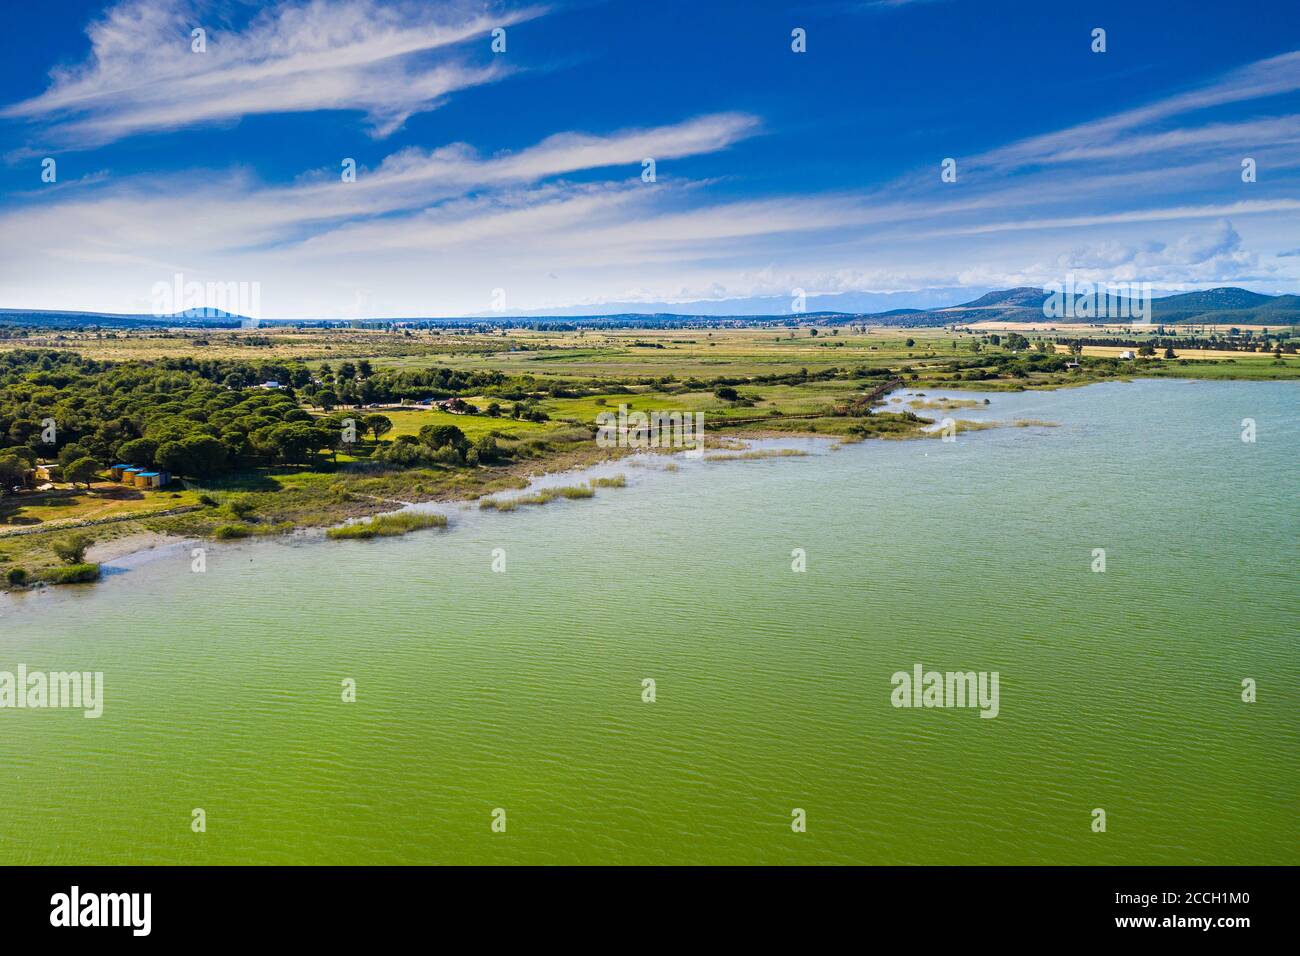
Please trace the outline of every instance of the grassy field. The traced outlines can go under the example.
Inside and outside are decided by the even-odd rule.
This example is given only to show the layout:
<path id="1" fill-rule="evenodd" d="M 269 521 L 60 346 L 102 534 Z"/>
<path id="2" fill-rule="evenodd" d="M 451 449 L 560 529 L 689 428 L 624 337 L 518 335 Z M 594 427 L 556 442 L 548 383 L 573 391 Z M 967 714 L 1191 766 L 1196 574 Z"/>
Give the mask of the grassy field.
<path id="1" fill-rule="evenodd" d="M 616 380 L 760 375 L 858 365 L 877 367 L 961 356 L 993 329 L 957 332 L 944 328 L 907 329 L 844 327 L 583 330 L 573 331 L 498 330 L 470 333 L 459 331 L 331 329 L 281 329 L 266 325 L 256 329 L 199 331 L 46 332 L 22 338 L 0 339 L 0 350 L 37 347 L 73 350 L 90 358 L 123 361 L 179 357 L 254 360 L 299 360 L 316 367 L 322 362 L 366 359 L 383 368 L 451 367 L 461 369 L 490 369 L 545 378 Z M 1145 335 L 1131 327 L 1056 326 L 1042 331 L 1001 323 L 999 331 L 1021 330 L 1032 339 Z M 1243 377 L 1255 377 L 1256 365 L 1273 361 L 1267 353 L 1183 351 L 1180 359 L 1235 358 Z M 1110 354 L 1109 346 L 1089 346 L 1085 354 Z M 1299 359 L 1289 355 L 1283 360 L 1293 366 Z"/>
<path id="2" fill-rule="evenodd" d="M 0 339 L 0 351 L 18 348 L 68 349 L 98 360 L 127 361 L 183 357 L 229 360 L 295 360 L 314 363 L 369 358 L 396 364 L 402 359 L 436 355 L 483 354 L 510 347 L 503 337 L 495 335 L 420 331 L 411 333 L 361 329 L 303 329 L 267 327 L 226 330 L 181 330 L 45 331 L 20 338 Z"/>
<path id="3" fill-rule="evenodd" d="M 548 422 L 535 422 L 516 420 L 505 416 L 497 418 L 481 415 L 459 415 L 441 411 L 392 411 L 384 410 L 383 414 L 393 422 L 393 430 L 384 437 L 390 440 L 402 435 L 418 435 L 421 428 L 427 425 L 453 425 L 461 429 L 471 441 L 485 435 L 494 433 L 517 437 L 541 437 L 563 426 Z M 485 408 L 489 400 L 479 398 L 468 400 L 480 408 Z"/>
<path id="4" fill-rule="evenodd" d="M 51 491 L 38 492 L 0 499 L 0 536 L 9 530 L 50 525 L 65 526 L 70 523 L 128 516 L 142 517 L 151 513 L 196 504 L 198 494 L 189 490 L 145 491 L 128 488 L 114 482 L 95 482 L 89 492 L 81 487 L 74 489 L 65 486 Z"/>

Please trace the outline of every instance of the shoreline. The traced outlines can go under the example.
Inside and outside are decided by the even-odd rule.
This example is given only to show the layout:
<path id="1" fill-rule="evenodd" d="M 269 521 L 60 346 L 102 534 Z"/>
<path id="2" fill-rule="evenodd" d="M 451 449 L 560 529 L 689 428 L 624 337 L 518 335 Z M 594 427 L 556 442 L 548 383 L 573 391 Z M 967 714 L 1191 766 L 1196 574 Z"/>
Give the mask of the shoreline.
<path id="1" fill-rule="evenodd" d="M 119 537 L 96 542 L 87 551 L 86 557 L 89 562 L 103 565 L 110 564 L 157 550 L 195 540 L 189 537 L 148 530 L 143 530 Z"/>
<path id="2" fill-rule="evenodd" d="M 523 484 L 473 497 L 437 495 L 419 500 L 378 499 L 401 507 L 344 517 L 332 524 L 303 526 L 286 533 L 249 536 L 241 541 L 275 541 L 290 537 L 326 539 L 328 529 L 384 516 L 413 512 L 435 512 L 453 514 L 458 511 L 474 510 L 482 499 L 524 497 L 539 490 L 606 477 L 620 462 L 635 470 L 650 467 L 649 462 L 660 458 L 672 466 L 653 470 L 675 471 L 679 468 L 675 459 L 682 454 L 682 450 L 623 448 L 618 453 L 582 463 L 567 461 L 562 466 L 520 476 Z M 87 551 L 87 560 L 113 567 L 151 553 L 190 542 L 226 543 L 196 536 L 146 529 L 96 543 Z M 842 442 L 842 435 L 776 433 L 769 436 L 747 436 L 739 447 L 728 442 L 709 443 L 716 451 L 739 448 L 750 450 L 750 442 L 787 442 L 792 439 L 821 441 L 833 445 Z M 780 455 L 761 455 L 762 459 L 784 457 Z M 696 460 L 709 461 L 708 454 Z M 557 457 L 586 458 L 581 455 Z M 719 457 L 719 461 L 738 460 Z M 731 436 L 716 436 L 726 440 Z"/>
<path id="3" fill-rule="evenodd" d="M 327 478 L 335 484 L 361 484 L 366 490 L 345 487 L 343 495 L 329 495 L 318 487 L 306 496 L 306 509 L 295 515 L 291 509 L 304 503 L 290 485 L 263 494 L 267 499 L 254 520 L 238 525 L 245 534 L 231 535 L 228 540 L 294 536 L 323 536 L 329 528 L 410 510 L 439 510 L 450 514 L 489 497 L 527 495 L 530 490 L 579 481 L 631 459 L 662 458 L 671 462 L 678 458 L 681 450 L 645 448 L 602 448 L 588 442 L 540 457 L 511 461 L 486 473 L 480 471 L 421 475 L 408 470 L 367 474 L 364 470 L 331 472 Z M 117 532 L 95 541 L 87 551 L 87 561 L 115 568 L 150 552 L 187 541 L 218 542 L 228 539 L 214 532 L 225 519 L 217 509 L 186 508 L 184 514 L 169 518 L 118 519 L 111 526 Z M 934 439 L 936 423 L 918 415 L 917 427 L 888 432 L 852 433 L 844 426 L 871 421 L 871 417 L 829 417 L 801 420 L 811 426 L 782 429 L 759 426 L 711 433 L 705 437 L 705 448 L 733 452 L 756 443 L 773 446 L 815 439 L 834 447 L 874 440 Z M 961 400 L 958 395 L 975 396 L 992 402 L 970 412 L 1000 411 L 1001 400 L 1015 396 L 1056 393 L 1059 388 L 989 389 L 907 383 L 882 397 L 891 400 L 874 408 L 875 413 L 915 412 L 908 400 L 921 398 L 928 404 Z M 960 417 L 964 406 L 917 410 L 940 416 L 950 411 L 960 433 L 1051 423 L 1036 415 L 1026 418 L 1014 413 L 1006 420 L 967 420 Z M 59 527 L 0 539 L 0 549 L 9 541 L 34 541 L 40 536 L 81 529 Z M 0 581 L 0 590 L 14 592 L 47 586 L 34 579 L 30 585 L 9 587 Z M 841 431 L 819 430 L 815 425 L 824 422 L 840 426 Z M 282 513 L 276 513 L 275 498 L 286 494 Z M 234 489 L 212 493 L 229 497 L 244 494 Z M 1070 383 L 1072 389 L 1105 381 Z M 1200 383 L 1203 379 L 1186 378 L 1183 383 Z M 1141 381 L 1171 381 L 1152 376 Z M 381 487 L 386 481 L 398 486 L 392 489 Z M 1110 380 L 1130 385 L 1133 379 Z M 775 457 L 759 453 L 752 458 Z"/>
<path id="4" fill-rule="evenodd" d="M 538 490 L 607 477 L 607 472 L 622 462 L 637 470 L 649 467 L 648 460 L 663 458 L 674 467 L 655 468 L 656 471 L 677 471 L 676 459 L 683 451 L 670 449 L 616 449 L 620 453 L 584 463 L 567 462 L 563 466 L 524 476 L 525 484 L 476 497 L 438 496 L 403 503 L 390 498 L 384 501 L 401 507 L 342 518 L 333 524 L 307 525 L 279 535 L 257 535 L 235 541 L 280 541 L 288 537 L 326 539 L 325 532 L 343 525 L 410 511 L 436 511 L 451 515 L 458 511 L 477 510 L 478 502 L 490 497 L 525 497 Z M 86 559 L 114 570 L 126 570 L 124 566 L 155 552 L 193 542 L 222 545 L 230 542 L 190 535 L 142 529 L 123 536 L 95 542 L 86 553 Z M 780 445 L 751 450 L 750 442 L 821 441 L 833 446 L 842 444 L 844 437 L 827 434 L 785 432 L 761 436 L 745 436 L 742 446 L 731 445 L 732 436 L 715 436 L 724 439 L 714 446 L 714 450 L 738 449 L 775 452 Z M 755 460 L 801 456 L 800 455 L 759 455 Z M 34 584 L 25 591 L 37 591 L 54 585 Z M 734 462 L 742 459 L 723 457 L 718 462 Z M 707 454 L 696 460 L 707 462 L 711 456 Z M 9 594 L 23 589 L 10 589 Z"/>
<path id="5" fill-rule="evenodd" d="M 513 461 L 496 469 L 473 488 L 455 480 L 426 494 L 407 496 L 350 491 L 343 499 L 325 504 L 326 521 L 311 520 L 286 528 L 290 522 L 250 526 L 248 534 L 228 539 L 198 530 L 173 530 L 151 526 L 150 517 L 137 519 L 141 526 L 97 540 L 87 549 L 86 561 L 102 565 L 110 574 L 154 552 L 189 542 L 216 544 L 232 541 L 297 537 L 325 538 L 328 529 L 410 511 L 436 511 L 449 515 L 473 507 L 483 499 L 523 497 L 545 488 L 577 483 L 609 473 L 622 462 L 635 469 L 656 458 L 672 463 L 670 470 L 675 470 L 683 449 L 626 447 L 606 448 L 585 444 L 539 458 Z M 903 433 L 854 435 L 800 427 L 787 430 L 757 427 L 707 433 L 704 439 L 705 454 L 700 458 L 737 461 L 798 456 L 779 454 L 793 442 L 824 442 L 829 450 L 844 444 L 858 444 L 871 439 L 888 440 L 933 438 L 934 421 Z M 882 396 L 873 413 L 895 414 L 912 410 L 902 405 L 884 403 L 891 396 L 916 390 L 909 382 Z M 25 587 L 0 587 L 4 593 L 40 590 L 54 585 L 35 581 Z M 94 525 L 76 528 L 50 528 L 27 536 L 93 529 Z M 797 419 L 801 424 L 829 420 L 841 423 L 858 419 L 828 415 L 823 419 Z M 192 507 L 180 509 L 186 519 L 204 515 L 206 509 Z M 364 470 L 339 476 L 365 480 Z M 119 527 L 132 519 L 124 518 L 112 522 Z"/>

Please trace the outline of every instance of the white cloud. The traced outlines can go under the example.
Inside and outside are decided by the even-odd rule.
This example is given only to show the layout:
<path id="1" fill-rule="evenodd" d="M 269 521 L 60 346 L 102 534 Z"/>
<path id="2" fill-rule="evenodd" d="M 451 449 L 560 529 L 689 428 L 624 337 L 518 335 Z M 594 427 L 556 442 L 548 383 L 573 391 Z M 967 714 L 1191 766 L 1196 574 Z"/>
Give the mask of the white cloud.
<path id="1" fill-rule="evenodd" d="M 1300 51 L 1293 51 L 1238 68 L 1212 82 L 1190 91 L 1164 98 L 1153 103 L 1064 129 L 1033 137 L 990 151 L 972 159 L 974 166 L 1007 169 L 1039 164 L 1057 163 L 1104 155 L 1125 155 L 1127 143 L 1144 140 L 1149 148 L 1184 149 L 1190 144 L 1174 136 L 1162 143 L 1152 134 L 1158 123 L 1213 107 L 1271 97 L 1300 90 Z M 1295 133 L 1294 117 L 1283 117 L 1272 122 L 1288 122 L 1288 136 Z M 1238 124 L 1241 132 L 1249 132 L 1252 124 Z M 1205 137 L 1202 142 L 1213 146 L 1214 137 Z M 1226 124 L 1221 130 L 1233 130 L 1233 124 Z"/>
<path id="2" fill-rule="evenodd" d="M 926 237 L 987 234 L 1003 232 L 1075 229 L 1076 228 L 1191 219 L 1202 219 L 1232 215 L 1242 215 L 1300 211 L 1300 199 L 1274 199 L 1270 200 L 1243 200 L 1231 203 L 1147 208 L 1132 211 L 1063 217 L 1010 220 L 939 229 L 925 233 Z"/>
<path id="3" fill-rule="evenodd" d="M 75 146 L 99 145 L 144 131 L 169 130 L 233 121 L 246 115 L 331 109 L 363 111 L 375 135 L 389 135 L 414 113 L 434 109 L 452 92 L 496 80 L 508 72 L 498 59 L 483 55 L 478 66 L 451 57 L 471 38 L 481 38 L 485 54 L 490 31 L 540 15 L 540 7 L 495 12 L 488 3 L 469 0 L 434 5 L 406 0 L 388 4 L 369 0 L 308 0 L 275 5 L 239 29 L 226 29 L 202 5 L 181 0 L 124 0 L 87 28 L 92 50 L 85 63 L 52 71 L 50 87 L 41 95 L 5 108 L 0 115 L 50 124 L 49 141 Z M 191 52 L 190 33 L 195 26 L 207 30 L 207 52 Z"/>
<path id="4" fill-rule="evenodd" d="M 1105 277 L 1117 280 L 1140 278 L 1165 285 L 1240 279 L 1244 276 L 1257 277 L 1262 274 L 1258 255 L 1246 248 L 1241 236 L 1229 220 L 1223 219 L 1211 224 L 1203 231 L 1183 234 L 1170 244 L 1151 241 L 1133 244 L 1106 242 L 1074 250 L 1057 259 L 1061 272 L 1073 272 L 1093 280 Z"/>
<path id="5" fill-rule="evenodd" d="M 337 169 L 315 170 L 286 185 L 265 185 L 241 170 L 70 183 L 24 195 L 0 216 L 0 270 L 8 306 L 133 310 L 148 308 L 151 285 L 179 271 L 199 281 L 259 281 L 265 314 L 278 317 L 447 315 L 484 312 L 494 288 L 506 288 L 511 311 L 616 301 L 672 302 L 787 294 L 797 286 L 813 294 L 880 292 L 956 286 L 1040 285 L 1071 269 L 1097 281 L 1132 279 L 1165 283 L 1268 281 L 1272 286 L 1300 284 L 1291 255 L 1298 201 L 1294 187 L 1300 134 L 1294 114 L 1162 129 L 1156 121 L 1300 82 L 1300 60 L 1280 58 L 1240 70 L 1195 92 L 963 160 L 958 184 L 940 184 L 935 167 L 868 191 L 805 192 L 745 199 L 742 167 L 725 189 L 683 176 L 673 160 L 717 153 L 764 131 L 756 116 L 720 112 L 666 125 L 607 133 L 559 132 L 522 149 L 484 155 L 465 143 L 399 150 L 344 184 Z M 413 61 L 437 51 L 426 31 L 417 38 L 381 19 L 359 24 L 330 0 L 256 20 L 238 35 L 248 44 L 204 79 L 165 57 L 134 75 L 116 52 L 62 75 L 25 115 L 53 118 L 63 133 L 135 129 L 195 100 L 199 80 L 225 88 L 198 122 L 260 109 L 317 108 L 322 98 L 366 111 L 379 126 L 429 102 L 422 91 L 390 80 L 439 67 Z M 125 23 L 92 27 L 98 50 L 126 50 Z M 1260 161 L 1260 182 L 1242 184 L 1235 156 L 1246 145 Z M 335 63 L 361 85 L 332 93 L 327 65 Z M 320 79 L 303 86 L 300 100 L 286 93 L 284 77 Z M 641 182 L 642 159 L 656 159 L 659 183 Z M 158 3 L 115 8 L 119 21 L 128 9 L 158 13 Z M 300 34 L 307 21 L 324 27 L 310 42 Z"/>

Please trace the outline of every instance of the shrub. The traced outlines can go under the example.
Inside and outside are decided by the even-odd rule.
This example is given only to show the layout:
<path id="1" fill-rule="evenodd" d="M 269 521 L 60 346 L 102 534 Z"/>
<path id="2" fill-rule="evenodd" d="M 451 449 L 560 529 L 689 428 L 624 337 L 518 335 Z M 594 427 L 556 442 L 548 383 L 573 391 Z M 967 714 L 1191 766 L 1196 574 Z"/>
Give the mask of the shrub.
<path id="1" fill-rule="evenodd" d="M 396 441 L 382 445 L 374 453 L 373 458 L 376 462 L 404 467 L 416 467 L 431 463 L 433 454 L 431 450 L 415 441 L 412 436 L 399 436 Z"/>
<path id="2" fill-rule="evenodd" d="M 477 453 L 477 461 L 487 464 L 493 463 L 500 459 L 502 452 L 495 438 L 491 434 L 482 436 L 475 444 L 472 450 Z"/>
<path id="3" fill-rule="evenodd" d="M 243 538 L 248 537 L 251 533 L 249 529 L 240 525 L 227 524 L 217 527 L 213 533 L 214 537 L 219 540 L 225 540 Z"/>
<path id="4" fill-rule="evenodd" d="M 255 506 L 253 502 L 249 497 L 241 495 L 229 498 L 226 502 L 226 509 L 235 517 L 241 520 L 245 520 L 255 510 Z"/>
<path id="5" fill-rule="evenodd" d="M 51 546 L 52 551 L 62 560 L 69 565 L 83 565 L 86 551 L 93 542 L 93 538 L 87 534 L 79 533 L 54 542 Z"/>
<path id="6" fill-rule="evenodd" d="M 456 446 L 446 445 L 433 451 L 428 455 L 428 459 L 431 463 L 442 464 L 452 466 L 457 466 L 463 463 L 461 452 Z"/>
<path id="7" fill-rule="evenodd" d="M 27 583 L 28 577 L 28 572 L 24 569 L 20 567 L 14 567 L 9 569 L 6 576 L 8 583 L 12 586 L 18 587 L 23 586 Z"/>

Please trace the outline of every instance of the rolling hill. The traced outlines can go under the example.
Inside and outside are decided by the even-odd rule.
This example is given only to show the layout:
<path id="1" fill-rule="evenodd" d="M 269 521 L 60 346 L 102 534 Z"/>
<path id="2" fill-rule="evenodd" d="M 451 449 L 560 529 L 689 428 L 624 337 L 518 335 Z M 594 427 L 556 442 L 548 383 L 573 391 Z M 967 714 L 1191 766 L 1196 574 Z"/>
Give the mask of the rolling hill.
<path id="1" fill-rule="evenodd" d="M 1159 297 L 1151 300 L 1151 321 L 1158 324 L 1283 325 L 1300 323 L 1300 296 L 1292 295 L 1271 296 L 1235 287 L 1226 287 Z M 903 315 L 884 313 L 854 317 L 854 321 L 893 326 L 934 327 L 956 324 L 972 324 L 983 321 L 1041 323 L 1045 321 L 1044 304 L 1049 296 L 1041 290 L 1029 286 L 987 293 L 972 301 L 949 307 L 913 312 Z M 1052 318 L 1054 324 L 1062 325 L 1106 321 L 1106 319 Z"/>

